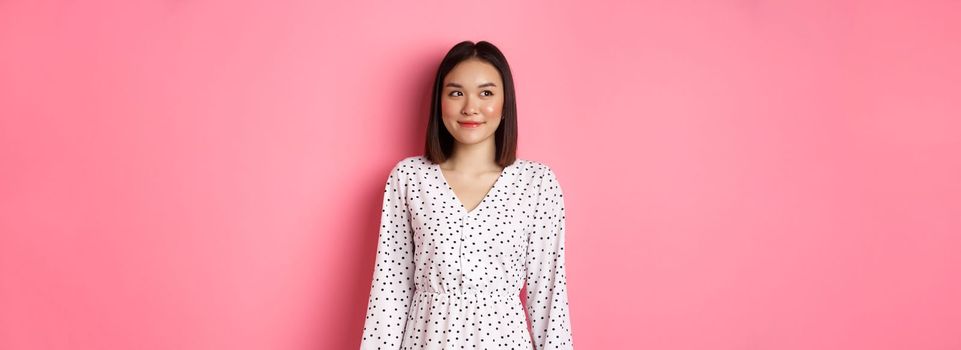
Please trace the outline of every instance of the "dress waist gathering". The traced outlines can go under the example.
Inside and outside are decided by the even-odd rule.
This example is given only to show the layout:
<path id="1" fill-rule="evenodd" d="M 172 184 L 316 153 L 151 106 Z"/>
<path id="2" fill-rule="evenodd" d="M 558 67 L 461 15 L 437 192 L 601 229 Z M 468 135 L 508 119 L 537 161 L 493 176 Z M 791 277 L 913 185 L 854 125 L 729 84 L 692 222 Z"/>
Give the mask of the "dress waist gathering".
<path id="1" fill-rule="evenodd" d="M 520 291 L 509 291 L 501 289 L 470 289 L 447 291 L 437 291 L 426 289 L 416 289 L 413 296 L 428 297 L 466 298 L 489 298 L 512 299 L 520 301 Z"/>

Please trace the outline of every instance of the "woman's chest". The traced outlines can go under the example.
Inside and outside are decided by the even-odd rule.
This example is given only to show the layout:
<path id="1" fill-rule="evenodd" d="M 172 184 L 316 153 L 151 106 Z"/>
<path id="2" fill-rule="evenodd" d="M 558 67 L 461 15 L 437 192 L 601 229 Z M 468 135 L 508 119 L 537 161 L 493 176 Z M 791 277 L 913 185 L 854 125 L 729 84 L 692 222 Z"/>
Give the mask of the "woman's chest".
<path id="1" fill-rule="evenodd" d="M 441 250 L 445 251 L 466 245 L 470 247 L 493 247 L 510 250 L 523 249 L 533 225 L 536 197 L 528 179 L 520 176 L 509 176 L 481 196 L 480 202 L 470 211 L 460 203 L 456 195 L 443 179 L 436 179 L 430 176 L 425 176 L 418 179 L 415 186 L 408 187 L 407 202 L 414 243 L 419 251 Z"/>

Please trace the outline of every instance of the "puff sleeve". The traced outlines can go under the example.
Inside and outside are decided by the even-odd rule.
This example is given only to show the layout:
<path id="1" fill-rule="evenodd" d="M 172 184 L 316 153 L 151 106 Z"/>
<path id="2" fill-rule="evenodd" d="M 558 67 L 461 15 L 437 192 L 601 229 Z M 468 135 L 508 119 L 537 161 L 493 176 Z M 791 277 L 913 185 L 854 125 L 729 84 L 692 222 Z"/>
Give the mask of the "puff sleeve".
<path id="1" fill-rule="evenodd" d="M 553 171 L 547 166 L 540 179 L 539 192 L 534 217 L 534 224 L 528 238 L 526 258 L 526 311 L 529 322 L 535 350 L 573 349 L 572 332 L 569 313 L 565 265 L 565 210 L 562 189 Z"/>
<path id="2" fill-rule="evenodd" d="M 403 165 L 398 164 L 391 171 L 387 179 L 384 189 L 375 264 L 367 307 L 367 311 L 360 350 L 377 350 L 400 349 L 404 335 L 405 328 L 414 291 L 413 266 L 414 247 L 406 202 L 406 186 Z"/>

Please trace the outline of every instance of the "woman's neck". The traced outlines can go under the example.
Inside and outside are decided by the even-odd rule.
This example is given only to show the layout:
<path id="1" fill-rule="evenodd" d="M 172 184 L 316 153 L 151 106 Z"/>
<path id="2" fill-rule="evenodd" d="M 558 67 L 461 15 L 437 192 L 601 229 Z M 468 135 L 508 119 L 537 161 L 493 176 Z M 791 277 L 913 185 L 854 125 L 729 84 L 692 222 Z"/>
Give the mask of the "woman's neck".
<path id="1" fill-rule="evenodd" d="M 467 145 L 467 144 L 456 143 L 453 154 L 444 162 L 446 165 L 445 170 L 453 170 L 458 172 L 473 173 L 481 173 L 490 171 L 501 168 L 495 160 L 496 147 L 493 138 L 488 138 L 487 140 L 474 144 Z"/>

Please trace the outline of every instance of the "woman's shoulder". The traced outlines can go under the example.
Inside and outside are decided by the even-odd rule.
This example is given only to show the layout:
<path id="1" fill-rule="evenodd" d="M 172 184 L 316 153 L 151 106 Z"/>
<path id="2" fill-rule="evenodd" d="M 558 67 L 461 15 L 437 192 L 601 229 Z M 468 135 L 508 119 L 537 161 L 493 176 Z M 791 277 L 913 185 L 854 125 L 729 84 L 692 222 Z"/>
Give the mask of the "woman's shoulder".
<path id="1" fill-rule="evenodd" d="M 522 158 L 516 158 L 514 165 L 522 169 L 523 171 L 538 175 L 545 175 L 549 173 L 553 173 L 552 169 L 546 162 L 537 160 Z"/>
<path id="2" fill-rule="evenodd" d="M 392 175 L 396 175 L 402 177 L 406 177 L 410 175 L 415 174 L 430 166 L 431 162 L 427 157 L 418 155 L 419 156 L 407 156 L 395 162 L 390 172 Z"/>
<path id="3" fill-rule="evenodd" d="M 413 156 L 409 156 L 402 158 L 396 162 L 395 167 L 407 167 L 424 166 L 430 164 L 430 160 L 426 157 L 422 155 L 415 155 Z"/>

